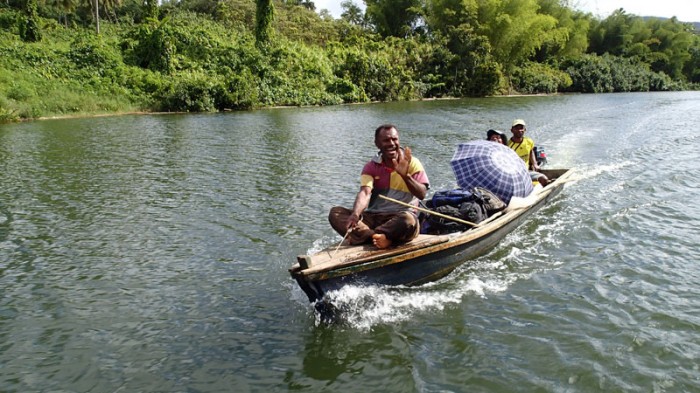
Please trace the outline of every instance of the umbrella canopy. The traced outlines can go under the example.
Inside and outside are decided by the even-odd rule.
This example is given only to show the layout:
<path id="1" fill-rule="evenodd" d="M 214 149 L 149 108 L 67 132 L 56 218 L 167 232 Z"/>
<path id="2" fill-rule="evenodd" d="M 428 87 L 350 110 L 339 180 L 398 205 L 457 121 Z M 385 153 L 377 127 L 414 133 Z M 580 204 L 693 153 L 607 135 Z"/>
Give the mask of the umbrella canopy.
<path id="1" fill-rule="evenodd" d="M 479 140 L 470 142 L 459 144 L 451 160 L 451 165 L 458 184 L 461 188 L 468 189 L 475 187 L 482 187 L 491 191 L 506 203 L 509 203 L 512 197 L 526 197 L 534 190 L 531 178 L 523 160 L 511 149 L 501 144 L 492 141 Z"/>

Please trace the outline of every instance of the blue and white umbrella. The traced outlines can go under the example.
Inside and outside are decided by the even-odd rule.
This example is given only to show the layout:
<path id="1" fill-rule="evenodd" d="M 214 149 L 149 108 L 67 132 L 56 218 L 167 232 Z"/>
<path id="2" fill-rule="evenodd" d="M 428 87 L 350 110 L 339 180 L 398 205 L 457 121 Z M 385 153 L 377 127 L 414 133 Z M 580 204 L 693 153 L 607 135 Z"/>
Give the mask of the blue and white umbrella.
<path id="1" fill-rule="evenodd" d="M 459 144 L 450 162 L 458 184 L 461 188 L 468 189 L 475 187 L 483 187 L 494 193 L 506 203 L 509 203 L 512 197 L 527 197 L 533 190 L 531 178 L 523 160 L 511 149 L 501 144 L 491 141 L 477 140 L 471 142 Z"/>

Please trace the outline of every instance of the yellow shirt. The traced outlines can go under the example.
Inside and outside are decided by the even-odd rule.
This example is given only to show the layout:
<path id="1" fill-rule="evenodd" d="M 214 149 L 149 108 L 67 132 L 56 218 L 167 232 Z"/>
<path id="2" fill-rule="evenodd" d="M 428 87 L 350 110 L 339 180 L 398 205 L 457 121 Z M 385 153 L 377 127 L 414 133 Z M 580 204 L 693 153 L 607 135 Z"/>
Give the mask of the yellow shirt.
<path id="1" fill-rule="evenodd" d="M 534 141 L 530 138 L 526 137 L 523 137 L 523 142 L 517 143 L 509 139 L 508 143 L 508 147 L 514 150 L 517 155 L 525 162 L 527 168 L 529 168 L 529 164 L 530 154 L 535 145 Z"/>

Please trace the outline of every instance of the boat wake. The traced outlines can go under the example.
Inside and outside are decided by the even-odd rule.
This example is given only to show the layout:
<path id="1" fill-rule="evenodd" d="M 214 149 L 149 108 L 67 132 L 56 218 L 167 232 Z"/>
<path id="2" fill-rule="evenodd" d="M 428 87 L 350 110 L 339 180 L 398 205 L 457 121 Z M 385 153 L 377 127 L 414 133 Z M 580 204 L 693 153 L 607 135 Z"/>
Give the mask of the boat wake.
<path id="1" fill-rule="evenodd" d="M 636 164 L 632 161 L 622 161 L 620 162 L 603 165 L 598 165 L 587 167 L 582 166 L 576 169 L 569 180 L 569 182 L 575 183 L 577 182 L 594 178 L 606 173 L 613 173 L 618 172 L 622 169 Z"/>
<path id="2" fill-rule="evenodd" d="M 450 306 L 461 304 L 465 296 L 475 296 L 486 298 L 489 293 L 504 292 L 517 278 L 511 275 L 510 277 L 499 274 L 474 275 L 473 270 L 498 272 L 505 268 L 502 262 L 485 259 L 472 265 L 469 272 L 457 270 L 441 281 L 430 283 L 415 287 L 398 286 L 354 285 L 346 285 L 338 290 L 328 292 L 323 301 L 315 304 L 317 324 L 328 323 L 345 325 L 361 331 L 369 331 L 375 326 L 397 323 L 414 318 L 418 314 L 439 312 Z"/>

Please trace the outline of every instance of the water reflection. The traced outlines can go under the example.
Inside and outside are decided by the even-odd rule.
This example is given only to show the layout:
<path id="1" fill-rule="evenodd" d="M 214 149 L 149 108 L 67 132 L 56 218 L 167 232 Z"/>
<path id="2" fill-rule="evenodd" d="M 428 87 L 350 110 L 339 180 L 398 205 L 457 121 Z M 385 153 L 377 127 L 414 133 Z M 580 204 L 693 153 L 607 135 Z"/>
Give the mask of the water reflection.
<path id="1" fill-rule="evenodd" d="M 344 345 L 352 334 L 348 331 L 337 331 L 337 329 L 326 327 L 315 329 L 312 334 L 307 336 L 303 367 L 304 375 L 317 380 L 323 381 L 327 381 L 329 385 L 333 382 L 340 376 L 344 374 L 357 374 L 361 372 L 361 361 L 366 360 L 368 353 L 362 348 Z"/>
<path id="2" fill-rule="evenodd" d="M 305 336 L 305 347 L 303 359 L 303 375 L 288 375 L 286 379 L 289 387 L 302 386 L 313 388 L 329 387 L 338 384 L 350 384 L 354 390 L 375 390 L 379 387 L 400 391 L 413 391 L 420 385 L 420 381 L 415 381 L 415 374 L 412 366 L 411 356 L 406 339 L 390 328 L 377 328 L 370 337 L 351 329 L 337 327 L 319 327 Z"/>

